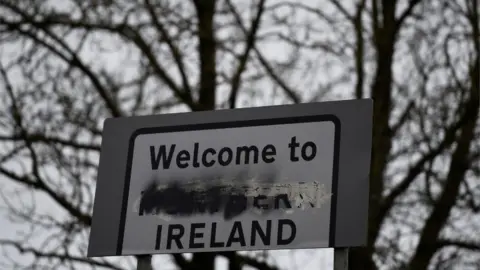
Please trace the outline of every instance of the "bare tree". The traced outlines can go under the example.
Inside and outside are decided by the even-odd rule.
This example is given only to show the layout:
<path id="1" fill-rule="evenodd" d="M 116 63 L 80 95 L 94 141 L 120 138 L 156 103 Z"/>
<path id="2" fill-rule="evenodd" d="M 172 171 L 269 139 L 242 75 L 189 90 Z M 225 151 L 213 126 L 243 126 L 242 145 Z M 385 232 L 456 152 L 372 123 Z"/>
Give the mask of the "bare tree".
<path id="1" fill-rule="evenodd" d="M 3 213 L 20 233 L 0 240 L 4 252 L 0 264 L 8 268 L 48 269 L 77 268 L 131 269 L 135 260 L 128 258 L 85 259 L 103 120 L 108 117 L 219 109 L 344 98 L 373 98 L 375 102 L 368 241 L 367 247 L 352 249 L 350 265 L 355 269 L 439 269 L 457 267 L 478 267 L 480 238 L 474 234 L 480 228 L 480 190 L 479 95 L 480 82 L 479 9 L 478 0 L 397 0 L 319 1 L 308 3 L 301 1 L 217 1 L 213 0 L 169 1 L 152 0 L 54 1 L 18 1 L 0 0 L 0 126 L 0 167 Z M 174 265 L 182 269 L 214 269 L 216 257 L 227 259 L 229 269 L 240 269 L 246 266 L 262 269 L 284 268 L 259 253 L 219 253 L 170 256 Z"/>

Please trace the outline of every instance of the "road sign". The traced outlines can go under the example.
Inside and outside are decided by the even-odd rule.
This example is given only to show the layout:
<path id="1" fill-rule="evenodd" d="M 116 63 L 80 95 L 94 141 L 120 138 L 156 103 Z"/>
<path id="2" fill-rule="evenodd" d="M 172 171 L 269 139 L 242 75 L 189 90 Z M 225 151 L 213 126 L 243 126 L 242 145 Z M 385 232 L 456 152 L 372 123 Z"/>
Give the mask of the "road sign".
<path id="1" fill-rule="evenodd" d="M 104 129 L 88 256 L 136 255 L 145 254 L 274 249 L 287 249 L 361 246 L 366 244 L 368 199 L 368 184 L 370 161 L 372 118 L 372 100 L 350 100 L 344 101 L 274 106 L 253 108 L 106 119 Z"/>

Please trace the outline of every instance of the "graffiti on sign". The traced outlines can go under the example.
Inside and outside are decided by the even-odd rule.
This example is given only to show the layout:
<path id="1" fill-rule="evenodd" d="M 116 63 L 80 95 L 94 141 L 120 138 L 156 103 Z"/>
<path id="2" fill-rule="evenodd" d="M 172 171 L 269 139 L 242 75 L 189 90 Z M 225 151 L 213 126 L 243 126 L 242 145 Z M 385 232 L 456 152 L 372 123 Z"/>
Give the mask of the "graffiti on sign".
<path id="1" fill-rule="evenodd" d="M 151 181 L 150 185 L 142 192 L 134 205 L 133 211 L 139 215 L 156 215 L 160 218 L 169 221 L 171 217 L 213 214 L 222 213 L 225 220 L 229 220 L 249 210 L 259 215 L 266 214 L 274 210 L 282 210 L 286 213 L 292 213 L 297 210 L 303 210 L 313 208 L 319 208 L 330 199 L 332 194 L 321 184 L 317 182 L 280 183 L 264 182 L 256 182 L 254 177 L 240 184 L 228 179 L 217 178 L 217 184 L 207 184 L 212 179 L 198 179 L 190 181 L 173 181 L 169 184 L 159 184 L 155 181 Z"/>

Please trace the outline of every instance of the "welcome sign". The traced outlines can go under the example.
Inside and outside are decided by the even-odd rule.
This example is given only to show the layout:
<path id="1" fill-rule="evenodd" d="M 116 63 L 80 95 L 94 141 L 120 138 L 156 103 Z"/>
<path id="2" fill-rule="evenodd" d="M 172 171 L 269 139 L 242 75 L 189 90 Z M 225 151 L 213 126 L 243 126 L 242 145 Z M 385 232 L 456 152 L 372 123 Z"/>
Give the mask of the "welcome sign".
<path id="1" fill-rule="evenodd" d="M 364 245 L 366 238 L 368 191 L 368 176 L 371 142 L 371 100 L 366 100 L 276 106 L 259 108 L 108 119 L 105 125 L 89 250 L 90 256 L 272 249 L 290 249 Z M 108 205 L 117 210 L 108 221 L 101 213 Z M 119 198 L 116 204 L 106 200 L 107 188 Z M 105 222 L 115 227 L 116 235 L 106 231 Z M 341 235 L 348 223 L 351 238 Z M 118 226 L 111 224 L 116 218 Z"/>

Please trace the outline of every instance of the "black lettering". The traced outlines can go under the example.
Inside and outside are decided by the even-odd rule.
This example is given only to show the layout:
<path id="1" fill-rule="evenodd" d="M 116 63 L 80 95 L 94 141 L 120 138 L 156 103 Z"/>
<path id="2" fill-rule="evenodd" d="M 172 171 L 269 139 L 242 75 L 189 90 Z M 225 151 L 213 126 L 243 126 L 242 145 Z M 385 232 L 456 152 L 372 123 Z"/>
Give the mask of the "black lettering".
<path id="1" fill-rule="evenodd" d="M 302 146 L 301 153 L 303 159 L 307 161 L 310 161 L 314 159 L 316 155 L 317 149 L 315 143 L 314 143 L 310 141 L 308 142 L 307 142 Z M 310 152 L 311 153 L 307 155 L 307 148 L 311 148 Z"/>
<path id="2" fill-rule="evenodd" d="M 262 158 L 265 163 L 271 163 L 275 161 L 276 150 L 274 146 L 275 145 L 269 144 L 265 146 L 262 151 Z"/>
<path id="3" fill-rule="evenodd" d="M 296 235 L 296 228 L 295 224 L 292 220 L 286 219 L 280 219 L 278 222 L 278 231 L 277 244 L 280 245 L 286 245 L 291 243 L 294 239 Z M 291 230 L 291 234 L 288 238 L 284 239 L 282 238 L 283 234 L 283 229 L 284 225 L 285 225 L 289 226 Z"/>
<path id="4" fill-rule="evenodd" d="M 285 208 L 292 208 L 292 207 L 288 198 L 287 194 L 279 194 L 275 196 L 275 209 L 280 209 L 280 201 L 282 200 L 284 202 Z"/>
<path id="5" fill-rule="evenodd" d="M 207 154 L 209 153 L 213 155 L 215 155 L 216 151 L 215 150 L 211 148 L 208 148 L 203 152 L 202 157 L 202 164 L 206 167 L 210 167 L 214 165 L 215 161 L 216 160 L 213 160 L 207 161 Z"/>
<path id="6" fill-rule="evenodd" d="M 233 156 L 233 154 L 232 150 L 228 147 L 224 147 L 219 151 L 218 156 L 218 161 L 220 165 L 225 166 L 229 165 L 232 160 Z M 227 153 L 227 158 L 225 161 L 224 158 L 224 153 Z"/>
<path id="7" fill-rule="evenodd" d="M 217 242 L 215 241 L 216 235 L 217 224 L 218 223 L 214 222 L 212 224 L 211 234 L 210 243 L 210 247 L 213 248 L 220 248 L 225 246 L 225 243 L 223 242 Z"/>
<path id="8" fill-rule="evenodd" d="M 182 168 L 187 168 L 189 164 L 188 163 L 189 159 L 190 161 L 190 153 L 186 150 L 182 150 L 177 154 L 176 163 L 178 167 L 184 169 Z"/>
<path id="9" fill-rule="evenodd" d="M 174 240 L 176 244 L 179 249 L 183 249 L 183 246 L 180 240 L 184 233 L 184 227 L 180 224 L 171 224 L 173 225 L 169 225 L 168 230 L 167 238 L 167 242 L 166 249 L 171 249 L 172 244 L 172 240 Z M 177 230 L 180 231 L 176 234 L 174 234 L 174 230 Z"/>
<path id="10" fill-rule="evenodd" d="M 166 157 L 166 152 L 165 145 L 160 145 L 158 153 L 155 153 L 155 148 L 154 146 L 150 146 L 150 150 L 151 164 L 152 170 L 157 170 L 161 159 L 163 162 L 163 168 L 167 170 L 170 166 L 175 148 L 177 144 L 173 144 L 170 149 L 169 152 L 168 157 Z"/>
<path id="11" fill-rule="evenodd" d="M 260 237 L 264 245 L 270 245 L 271 235 L 271 225 L 272 221 L 267 219 L 266 224 L 266 232 L 263 231 L 258 221 L 252 221 L 251 243 L 251 246 L 254 246 L 256 242 L 256 235 L 258 234 Z"/>
<path id="12" fill-rule="evenodd" d="M 200 164 L 198 161 L 198 156 L 199 144 L 197 141 L 194 145 L 193 162 L 193 167 L 197 168 L 201 165 Z"/>
<path id="13" fill-rule="evenodd" d="M 202 232 L 196 232 L 197 229 L 201 229 L 205 228 L 205 223 L 192 223 L 191 226 L 190 235 L 189 248 L 202 248 L 204 247 L 204 243 L 195 243 L 195 239 L 198 238 L 203 238 L 204 233 Z"/>
<path id="14" fill-rule="evenodd" d="M 257 195 L 259 196 L 255 196 L 254 199 L 253 206 L 257 208 L 264 209 L 268 209 L 268 204 L 260 204 L 260 201 L 263 200 L 267 199 L 267 196 L 263 195 Z"/>
<path id="15" fill-rule="evenodd" d="M 157 231 L 155 245 L 155 250 L 159 250 L 160 248 L 161 239 L 162 225 L 158 225 L 157 227 Z"/>
<path id="16" fill-rule="evenodd" d="M 160 145 L 158 148 L 154 146 L 150 146 L 150 157 L 152 170 L 158 170 L 161 163 L 164 169 L 169 169 L 172 163 L 175 162 L 178 168 L 184 169 L 190 166 L 197 168 L 203 165 L 205 167 L 212 167 L 217 162 L 223 166 L 227 166 L 231 164 L 258 164 L 261 154 L 261 160 L 265 163 L 273 163 L 276 158 L 276 147 L 272 144 L 267 144 L 261 149 L 261 153 L 258 146 L 253 145 L 247 146 L 248 145 L 239 146 L 234 149 L 227 147 L 223 147 L 218 151 L 212 148 L 208 148 L 202 151 L 198 142 L 193 143 L 193 152 L 186 149 L 180 149 L 176 154 L 176 144 L 168 145 Z M 316 153 L 316 146 L 312 142 L 308 142 L 301 150 L 302 157 L 311 161 Z M 291 148 L 290 159 L 293 161 L 298 161 L 296 149 L 300 144 L 296 141 L 296 137 L 292 137 L 291 141 L 288 146 Z M 308 154 L 307 150 L 313 153 Z"/>
<path id="17" fill-rule="evenodd" d="M 228 238 L 226 245 L 226 247 L 230 247 L 233 243 L 238 242 L 242 247 L 246 245 L 245 239 L 241 222 L 239 221 L 235 221 L 232 227 L 232 229 Z M 238 230 L 238 236 L 239 237 L 235 236 Z"/>
<path id="18" fill-rule="evenodd" d="M 244 164 L 249 164 L 250 162 L 250 153 L 254 152 L 253 153 L 253 163 L 256 164 L 258 163 L 258 148 L 255 146 L 249 146 L 251 147 L 245 146 L 240 146 L 242 147 L 237 147 L 236 158 L 236 163 L 237 165 L 242 163 L 241 160 L 242 151 L 244 154 Z"/>
<path id="19" fill-rule="evenodd" d="M 296 155 L 296 150 L 295 150 L 300 144 L 296 141 L 296 137 L 295 136 L 291 138 L 291 142 L 288 145 L 288 146 L 290 149 L 290 160 L 294 162 L 300 161 L 299 160 L 299 159 Z"/>

